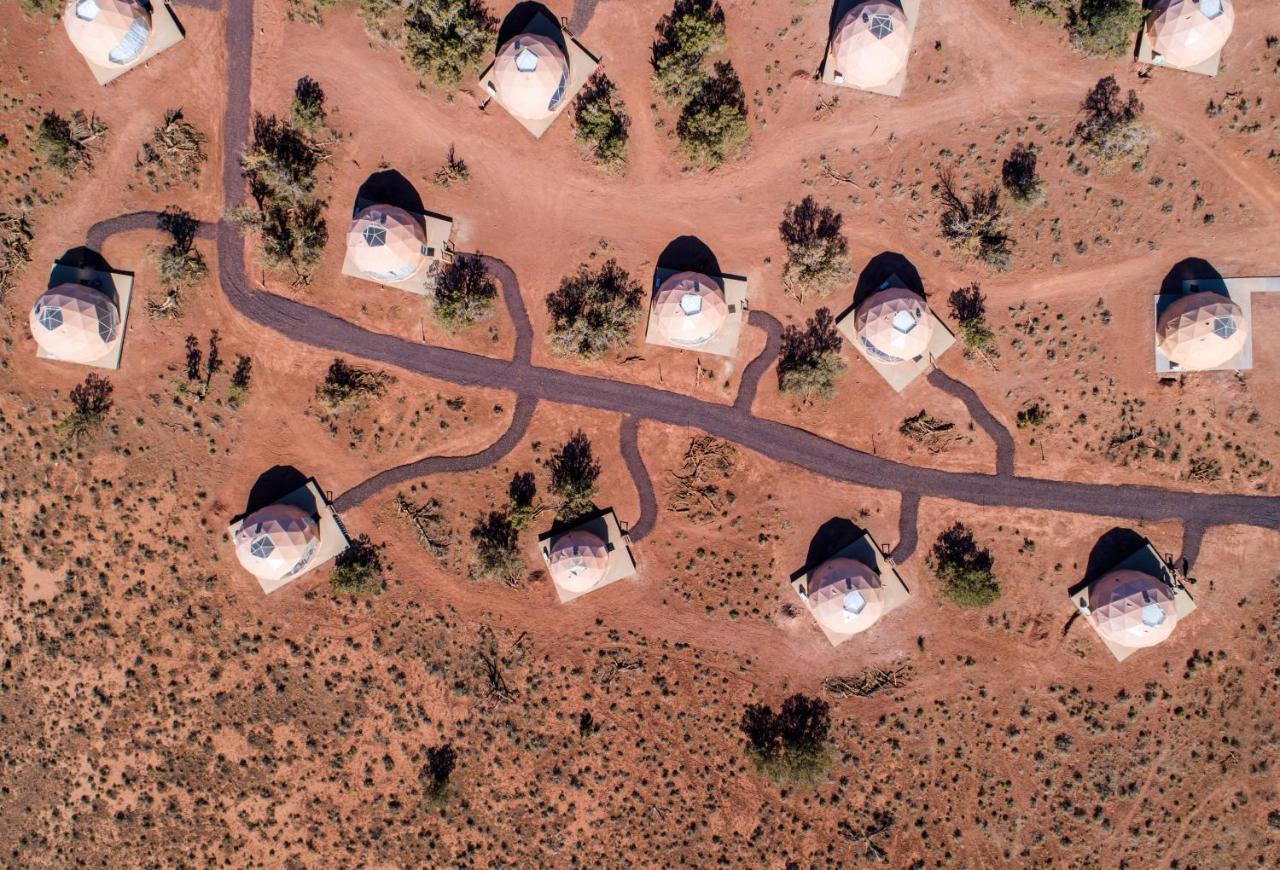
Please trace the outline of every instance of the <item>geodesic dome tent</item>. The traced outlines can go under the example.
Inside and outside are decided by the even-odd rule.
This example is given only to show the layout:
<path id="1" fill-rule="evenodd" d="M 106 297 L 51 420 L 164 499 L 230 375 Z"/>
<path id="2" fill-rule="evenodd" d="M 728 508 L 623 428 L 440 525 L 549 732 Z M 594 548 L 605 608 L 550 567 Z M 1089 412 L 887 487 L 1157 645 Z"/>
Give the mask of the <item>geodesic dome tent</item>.
<path id="1" fill-rule="evenodd" d="M 1160 350 L 1172 363 L 1185 370 L 1213 369 L 1225 364 L 1241 352 L 1248 341 L 1249 326 L 1239 306 L 1227 296 L 1208 291 L 1201 291 L 1180 298 L 1170 304 L 1160 316 L 1157 331 Z"/>
<path id="2" fill-rule="evenodd" d="M 1152 51 L 1166 62 L 1179 67 L 1192 68 L 1208 60 L 1221 50 L 1232 32 L 1234 23 L 1234 11 L 1232 0 L 1157 0 L 1145 24 L 1152 41 Z"/>
<path id="3" fill-rule="evenodd" d="M 246 517 L 235 537 L 234 545 L 237 557 L 243 567 L 257 578 L 267 581 L 285 580 L 299 574 L 314 558 L 320 543 L 319 527 L 314 516 L 295 505 L 281 503 L 263 508 Z"/>
<path id="4" fill-rule="evenodd" d="M 860 561 L 845 557 L 837 557 L 827 561 L 810 574 L 807 583 L 807 596 L 810 609 L 816 619 L 829 631 L 840 634 L 853 634 L 866 630 L 880 618 L 885 609 L 884 594 L 880 578 L 872 569 Z"/>
<path id="5" fill-rule="evenodd" d="M 493 67 L 492 76 L 495 88 L 503 106 L 514 115 L 529 120 L 538 120 L 549 117 L 556 111 L 566 94 L 569 78 L 568 59 L 554 39 L 537 34 L 526 33 L 515 36 L 500 49 Z"/>
<path id="6" fill-rule="evenodd" d="M 883 363 L 894 364 L 914 359 L 926 353 L 933 334 L 933 325 L 925 299 L 912 291 L 902 286 L 891 286 L 877 292 L 866 299 L 858 309 L 855 320 L 856 333 L 863 349 L 876 360 Z"/>
<path id="7" fill-rule="evenodd" d="M 100 67 L 122 66 L 137 60 L 143 53 L 152 35 L 151 11 L 138 0 L 69 0 L 63 16 L 64 24 L 71 42 L 88 61 Z"/>
<path id="8" fill-rule="evenodd" d="M 1139 648 L 1154 646 L 1170 636 L 1177 622 L 1174 590 L 1156 577 L 1138 571 L 1124 569 L 1106 574 L 1092 585 L 1089 591 L 1089 607 L 1099 634 L 1105 639 L 1124 647 Z"/>
<path id="9" fill-rule="evenodd" d="M 567 592 L 580 593 L 588 591 L 605 578 L 609 565 L 609 553 L 607 543 L 593 532 L 582 529 L 575 529 L 559 536 L 552 541 L 548 556 L 549 571 L 554 582 Z"/>
<path id="10" fill-rule="evenodd" d="M 63 284 L 49 290 L 37 299 L 30 313 L 30 328 L 37 343 L 48 355 L 56 359 L 70 362 L 85 363 L 100 359 L 113 349 L 121 337 L 121 325 L 119 309 L 109 296 L 99 290 L 79 284 Z"/>
<path id="11" fill-rule="evenodd" d="M 700 273 L 685 271 L 671 275 L 659 287 L 654 300 L 654 322 L 663 337 L 675 344 L 693 348 L 704 344 L 717 334 L 728 317 L 728 307 L 724 292 L 717 283 L 707 276 Z"/>
<path id="12" fill-rule="evenodd" d="M 901 6 L 887 0 L 869 0 L 850 9 L 837 26 L 832 39 L 831 56 L 835 74 L 841 82 L 864 88 L 882 87 L 895 79 L 906 67 L 911 45 L 911 26 Z"/>
<path id="13" fill-rule="evenodd" d="M 415 274 L 426 261 L 424 228 L 418 218 L 403 209 L 394 206 L 375 204 L 362 209 L 352 222 L 347 235 L 347 242 L 351 265 L 360 273 L 372 279 L 393 282 L 403 281 Z"/>

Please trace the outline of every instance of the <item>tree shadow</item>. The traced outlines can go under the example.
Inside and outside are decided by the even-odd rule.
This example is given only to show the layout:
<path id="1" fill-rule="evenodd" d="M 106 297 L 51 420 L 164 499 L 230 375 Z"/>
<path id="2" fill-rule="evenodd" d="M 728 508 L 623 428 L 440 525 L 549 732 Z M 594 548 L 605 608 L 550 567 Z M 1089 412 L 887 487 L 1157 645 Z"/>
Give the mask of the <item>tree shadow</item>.
<path id="1" fill-rule="evenodd" d="M 358 190 L 353 215 L 359 212 L 361 203 L 387 205 L 397 207 L 415 214 L 424 214 L 426 210 L 421 197 L 416 188 L 402 173 L 393 169 L 386 169 L 370 175 Z"/>
<path id="2" fill-rule="evenodd" d="M 568 54 L 558 17 L 544 5 L 534 0 L 524 0 L 515 5 L 507 14 L 499 27 L 495 52 L 516 36 L 528 32 L 534 33 L 552 38 L 567 58 Z M 553 28 L 530 28 L 539 12 L 557 26 Z"/>
<path id="3" fill-rule="evenodd" d="M 1196 257 L 1190 257 L 1177 262 L 1170 270 L 1161 283 L 1157 317 L 1163 312 L 1166 307 L 1185 294 L 1197 292 L 1199 288 L 1189 287 L 1184 291 L 1183 281 L 1202 281 L 1211 282 L 1223 280 L 1223 276 L 1206 260 Z M 1204 289 L 1227 296 L 1225 287 L 1220 285 L 1216 287 L 1212 286 Z"/>
<path id="4" fill-rule="evenodd" d="M 264 472 L 251 487 L 244 512 L 245 516 L 278 502 L 284 497 L 306 485 L 310 480 L 293 466 L 277 465 Z"/>
<path id="5" fill-rule="evenodd" d="M 846 518 L 836 516 L 822 524 L 811 540 L 807 551 L 804 568 L 800 573 L 806 573 L 842 550 L 866 536 L 867 531 Z"/>
<path id="6" fill-rule="evenodd" d="M 717 279 L 721 274 L 721 268 L 715 253 L 698 237 L 690 235 L 683 235 L 671 241 L 664 249 L 657 259 L 656 268 L 674 271 L 695 271 Z"/>

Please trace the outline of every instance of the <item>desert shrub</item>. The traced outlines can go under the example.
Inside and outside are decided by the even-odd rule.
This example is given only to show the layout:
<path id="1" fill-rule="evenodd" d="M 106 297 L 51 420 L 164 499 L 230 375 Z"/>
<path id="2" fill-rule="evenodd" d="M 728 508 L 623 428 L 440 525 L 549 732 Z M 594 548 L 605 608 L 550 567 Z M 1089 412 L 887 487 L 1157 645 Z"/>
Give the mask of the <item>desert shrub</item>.
<path id="1" fill-rule="evenodd" d="M 211 331 L 208 341 L 208 350 L 207 355 L 200 350 L 197 338 L 190 334 L 185 341 L 185 366 L 186 382 L 179 385 L 180 393 L 191 395 L 201 401 L 207 396 L 214 376 L 222 369 L 223 360 L 220 354 L 220 341 L 217 329 Z"/>
<path id="2" fill-rule="evenodd" d="M 437 804 L 447 803 L 449 780 L 456 766 L 457 756 L 456 750 L 448 743 L 435 747 L 428 747 L 425 752 L 426 761 L 419 775 L 429 800 Z"/>
<path id="3" fill-rule="evenodd" d="M 235 366 L 232 372 L 228 404 L 234 409 L 242 406 L 247 396 L 250 387 L 252 375 L 252 361 L 249 356 L 238 354 Z"/>
<path id="4" fill-rule="evenodd" d="M 557 515 L 561 520 L 572 521 L 589 513 L 595 508 L 596 483 L 602 468 L 594 458 L 591 442 L 583 431 L 579 430 L 550 457 L 551 491 L 558 498 Z"/>
<path id="5" fill-rule="evenodd" d="M 600 71 L 592 76 L 578 96 L 574 105 L 573 128 L 576 141 L 585 148 L 595 162 L 605 166 L 615 167 L 625 163 L 629 133 L 630 119 L 612 81 Z"/>
<path id="6" fill-rule="evenodd" d="M 835 383 L 846 367 L 840 355 L 841 339 L 830 311 L 821 307 L 802 329 L 795 325 L 789 325 L 783 331 L 777 372 L 780 392 L 798 397 L 803 401 L 833 398 L 835 391 Z"/>
<path id="7" fill-rule="evenodd" d="M 562 280 L 558 289 L 547 297 L 546 304 L 553 323 L 548 339 L 558 353 L 576 355 L 585 359 L 595 359 L 630 342 L 633 329 L 641 310 L 643 298 L 642 287 L 611 258 L 594 271 L 582 264 L 575 274 Z"/>
<path id="8" fill-rule="evenodd" d="M 508 487 L 508 514 L 514 527 L 519 530 L 527 527 L 538 513 L 538 509 L 535 504 L 536 494 L 536 484 L 534 474 L 530 472 L 518 472 L 513 475 Z"/>
<path id="9" fill-rule="evenodd" d="M 20 5 L 27 14 L 34 16 L 40 16 L 57 17 L 66 5 L 62 0 L 19 0 Z"/>
<path id="10" fill-rule="evenodd" d="M 580 739 L 585 740 L 595 735 L 599 731 L 600 726 L 589 711 L 583 711 L 578 718 L 578 733 Z"/>
<path id="11" fill-rule="evenodd" d="M 470 533 L 475 557 L 470 572 L 473 579 L 495 578 L 513 586 L 517 585 L 524 569 L 523 561 L 518 548 L 519 531 L 505 512 L 491 511 L 486 515 L 478 517 Z"/>
<path id="12" fill-rule="evenodd" d="M 68 119 L 55 112 L 46 112 L 39 125 L 34 145 L 35 151 L 48 167 L 66 178 L 71 178 L 81 169 L 91 172 L 95 148 L 107 135 L 107 125 L 95 117 L 76 109 Z"/>
<path id="13" fill-rule="evenodd" d="M 1127 163 L 1135 170 L 1140 169 L 1149 149 L 1150 131 L 1138 121 L 1144 108 L 1135 91 L 1129 90 L 1127 98 L 1121 99 L 1121 90 L 1113 75 L 1099 80 L 1081 105 L 1084 116 L 1074 131 L 1105 173 Z"/>
<path id="14" fill-rule="evenodd" d="M 978 186 L 971 191 L 967 200 L 955 188 L 952 173 L 945 169 L 939 176 L 938 192 L 943 205 L 940 217 L 940 232 L 953 249 L 982 262 L 1000 272 L 1010 267 L 1012 242 L 1008 235 L 1008 220 L 999 201 L 999 190 L 995 187 L 988 189 Z"/>
<path id="15" fill-rule="evenodd" d="M 707 55 L 725 44 L 725 14 L 717 1 L 711 0 L 677 0 L 671 13 L 660 19 L 657 25 L 657 38 L 651 47 L 651 61 L 655 88 L 669 101 L 683 103 L 693 98 L 701 89 L 707 76 L 702 64 Z"/>
<path id="16" fill-rule="evenodd" d="M 261 255 L 271 268 L 290 266 L 302 281 L 306 280 L 311 269 L 318 263 L 328 239 L 326 222 L 323 215 L 325 203 L 316 196 L 318 167 L 328 157 L 326 148 L 301 129 L 274 116 L 255 115 L 253 126 L 253 142 L 242 157 L 242 168 L 257 208 L 241 207 L 234 216 L 243 229 L 261 234 Z"/>
<path id="17" fill-rule="evenodd" d="M 318 133 L 324 129 L 327 116 L 325 108 L 325 94 L 319 83 L 309 76 L 304 76 L 296 82 L 290 113 L 290 121 L 296 127 L 312 134 Z"/>
<path id="18" fill-rule="evenodd" d="M 1010 4 L 1018 13 L 1052 21 L 1060 21 L 1065 18 L 1068 6 L 1067 0 L 1010 0 Z"/>
<path id="19" fill-rule="evenodd" d="M 1034 402 L 1016 412 L 1016 424 L 1019 429 L 1035 428 L 1044 424 L 1048 418 L 1048 410 L 1039 402 Z"/>
<path id="20" fill-rule="evenodd" d="M 999 584 L 993 573 L 994 560 L 988 549 L 977 546 L 971 530 L 959 521 L 938 536 L 928 560 L 931 569 L 942 584 L 941 593 L 961 607 L 987 607 L 1002 595 Z"/>
<path id="21" fill-rule="evenodd" d="M 153 130 L 150 140 L 142 143 L 140 156 L 135 160 L 135 172 L 141 175 L 143 181 L 152 191 L 164 191 L 186 183 L 194 185 L 207 158 L 204 146 L 208 138 L 191 124 L 183 120 L 181 109 L 171 109 L 165 113 L 162 124 Z"/>
<path id="22" fill-rule="evenodd" d="M 352 365 L 339 358 L 334 360 L 327 371 L 325 378 L 316 391 L 317 397 L 331 413 L 344 408 L 358 408 L 369 400 L 385 394 L 387 386 L 395 382 L 396 378 L 388 372 Z"/>
<path id="23" fill-rule="evenodd" d="M 960 328 L 960 334 L 966 348 L 966 355 L 993 356 L 997 353 L 996 338 L 986 321 L 985 297 L 978 284 L 974 283 L 966 287 L 959 288 L 951 292 L 948 301 L 952 317 L 956 319 Z"/>
<path id="24" fill-rule="evenodd" d="M 479 256 L 462 254 L 441 268 L 435 283 L 433 314 L 437 321 L 448 330 L 464 328 L 492 315 L 497 294 L 496 282 Z"/>
<path id="25" fill-rule="evenodd" d="M 903 419 L 899 427 L 899 433 L 910 440 L 916 442 L 932 453 L 941 453 L 956 440 L 955 424 L 948 421 L 930 416 L 923 408 L 918 414 Z"/>
<path id="26" fill-rule="evenodd" d="M 778 781 L 811 783 L 820 778 L 829 763 L 831 751 L 827 744 L 830 731 L 829 705 L 824 701 L 798 694 L 787 697 L 777 715 L 768 705 L 755 704 L 747 706 L 739 725 L 748 740 L 748 755 L 759 770 Z"/>
<path id="27" fill-rule="evenodd" d="M 470 73 L 477 72 L 482 61 L 491 51 L 498 23 L 481 0 L 410 0 L 406 7 L 401 36 L 404 56 L 410 68 L 421 77 L 451 89 Z"/>
<path id="28" fill-rule="evenodd" d="M 72 388 L 70 395 L 72 410 L 57 426 L 58 433 L 69 441 L 76 443 L 101 426 L 113 403 L 112 399 L 113 387 L 107 378 L 91 373 L 85 379 L 82 383 Z"/>
<path id="29" fill-rule="evenodd" d="M 1002 165 L 1002 182 L 1004 187 L 1014 201 L 1026 205 L 1034 204 L 1043 197 L 1044 182 L 1039 176 L 1037 171 L 1038 153 L 1036 147 L 1019 144 L 1013 150 Z"/>
<path id="30" fill-rule="evenodd" d="M 1132 49 L 1137 33 L 1144 21 L 1146 14 L 1139 0 L 1080 0 L 1067 11 L 1067 26 L 1072 45 L 1078 50 L 1086 54 L 1114 57 L 1122 56 Z"/>
<path id="31" fill-rule="evenodd" d="M 447 156 L 446 162 L 435 170 L 432 177 L 432 182 L 439 187 L 447 189 L 456 183 L 464 183 L 470 179 L 470 171 L 466 162 L 457 156 L 455 147 L 451 143 Z"/>
<path id="32" fill-rule="evenodd" d="M 176 319 L 182 317 L 184 305 L 184 291 L 202 282 L 208 276 L 208 267 L 203 255 L 193 244 L 200 225 L 192 215 L 176 207 L 170 207 L 157 218 L 158 228 L 170 235 L 170 242 L 158 251 L 155 258 L 163 296 L 147 299 L 146 310 L 150 316 L 160 319 Z"/>
<path id="33" fill-rule="evenodd" d="M 376 595 L 382 591 L 386 567 L 382 554 L 385 544 L 374 544 L 367 535 L 363 534 L 350 541 L 348 548 L 337 557 L 330 576 L 330 589 L 336 595 L 346 595 L 360 597 Z"/>
<path id="34" fill-rule="evenodd" d="M 715 63 L 713 74 L 704 81 L 695 95 L 685 105 L 678 120 L 676 129 L 681 151 L 693 164 L 714 168 L 740 151 L 749 139 L 746 112 L 745 94 L 738 76 L 728 61 Z"/>
<path id="35" fill-rule="evenodd" d="M 851 280 L 854 274 L 848 260 L 848 241 L 842 231 L 843 216 L 828 206 L 818 206 L 813 196 L 807 196 L 798 204 L 788 204 L 778 230 L 786 249 L 786 259 L 783 270 L 783 281 L 788 290 L 801 301 L 811 292 L 824 297 L 835 287 Z"/>
<path id="36" fill-rule="evenodd" d="M 0 213 L 0 302 L 4 301 L 15 285 L 19 274 L 31 260 L 30 244 L 34 236 L 25 216 L 18 214 Z"/>

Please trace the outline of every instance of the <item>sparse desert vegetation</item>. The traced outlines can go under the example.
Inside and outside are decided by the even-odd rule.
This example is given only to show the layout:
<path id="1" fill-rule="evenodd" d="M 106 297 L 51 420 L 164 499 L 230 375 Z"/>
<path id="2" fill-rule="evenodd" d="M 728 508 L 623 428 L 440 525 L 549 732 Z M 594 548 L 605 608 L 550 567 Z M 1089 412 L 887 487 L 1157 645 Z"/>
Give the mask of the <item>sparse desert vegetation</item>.
<path id="1" fill-rule="evenodd" d="M 941 584 L 940 590 L 944 596 L 962 607 L 985 607 L 994 603 L 1001 595 L 1000 585 L 993 572 L 994 559 L 989 550 L 977 544 L 971 529 L 958 521 L 940 534 L 933 547 L 930 556 L 930 567 Z"/>
<path id="2" fill-rule="evenodd" d="M 107 125 L 94 115 L 76 109 L 69 117 L 64 117 L 56 112 L 46 112 L 40 122 L 34 148 L 47 167 L 62 177 L 70 179 L 83 169 L 86 173 L 92 170 L 95 154 L 100 149 L 108 131 Z"/>
<path id="3" fill-rule="evenodd" d="M 842 230 L 843 217 L 828 206 L 819 206 L 815 199 L 809 195 L 798 204 L 788 204 L 778 231 L 787 250 L 783 271 L 783 281 L 788 290 L 802 302 L 810 295 L 825 297 L 836 287 L 849 282 L 854 276 L 848 257 L 848 241 Z"/>
<path id="4" fill-rule="evenodd" d="M 831 399 L 835 393 L 836 383 L 846 367 L 840 354 L 842 340 L 829 309 L 819 308 L 813 317 L 808 319 L 804 328 L 790 324 L 783 332 L 779 361 L 777 367 L 779 392 L 797 398 L 804 402 Z"/>
<path id="5" fill-rule="evenodd" d="M 574 136 L 594 161 L 604 166 L 616 168 L 625 163 L 629 136 L 630 118 L 613 82 L 601 72 L 596 72 L 575 100 L 573 111 Z"/>
<path id="6" fill-rule="evenodd" d="M 474 255 L 462 254 L 442 267 L 435 281 L 432 314 L 440 324 L 449 330 L 464 329 L 492 315 L 497 294 L 497 284 L 486 268 L 482 259 Z"/>
<path id="7" fill-rule="evenodd" d="M 1142 167 L 1149 149 L 1150 132 L 1139 120 L 1145 108 L 1134 90 L 1129 90 L 1127 97 L 1121 97 L 1121 89 L 1113 76 L 1107 76 L 1098 82 L 1090 92 L 1081 106 L 1083 117 L 1075 129 L 1076 135 L 1104 173 L 1126 165 L 1136 170 Z"/>
<path id="8" fill-rule="evenodd" d="M 594 270 L 583 264 L 575 274 L 562 280 L 557 290 L 547 296 L 546 304 L 553 323 L 549 339 L 557 353 L 575 355 L 587 360 L 597 359 L 630 343 L 634 327 L 640 316 L 643 294 L 641 286 L 615 260 L 610 259 Z"/>
<path id="9" fill-rule="evenodd" d="M 162 123 L 154 129 L 150 139 L 142 144 L 135 166 L 135 172 L 139 174 L 147 187 L 154 191 L 169 190 L 182 185 L 195 186 L 200 173 L 208 158 L 205 151 L 206 135 L 184 119 L 181 109 L 169 109 L 165 114 Z"/>

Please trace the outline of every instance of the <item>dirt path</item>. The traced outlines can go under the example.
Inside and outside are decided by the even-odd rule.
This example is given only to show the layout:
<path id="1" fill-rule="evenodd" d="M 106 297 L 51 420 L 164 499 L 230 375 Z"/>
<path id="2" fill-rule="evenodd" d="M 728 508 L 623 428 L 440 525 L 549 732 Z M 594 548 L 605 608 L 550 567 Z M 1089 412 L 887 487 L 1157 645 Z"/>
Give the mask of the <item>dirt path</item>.
<path id="1" fill-rule="evenodd" d="M 486 265 L 500 281 L 517 337 L 514 359 L 504 360 L 415 343 L 362 328 L 320 309 L 254 288 L 246 275 L 243 237 L 226 218 L 200 232 L 216 239 L 220 284 L 231 305 L 244 317 L 300 343 L 366 358 L 460 385 L 506 389 L 519 395 L 511 428 L 490 448 L 468 457 L 430 457 L 377 474 L 338 497 L 339 509 L 359 504 L 385 488 L 427 474 L 476 468 L 499 459 L 520 441 L 538 400 L 573 404 L 623 414 L 623 451 L 641 494 L 642 514 L 635 528 L 642 537 L 656 520 L 652 491 L 635 442 L 639 422 L 646 419 L 705 431 L 770 457 L 835 480 L 902 492 L 905 500 L 897 556 L 904 558 L 915 548 L 914 509 L 922 495 L 986 506 L 1032 508 L 1147 521 L 1180 519 L 1199 534 L 1187 536 L 1192 542 L 1213 526 L 1236 523 L 1271 528 L 1280 527 L 1280 497 L 1173 492 L 1153 487 L 1104 485 L 1019 477 L 1013 473 L 1013 440 L 968 387 L 936 371 L 929 380 L 961 400 L 998 445 L 998 472 L 994 475 L 940 471 L 887 460 L 841 445 L 796 427 L 752 416 L 750 408 L 759 380 L 777 357 L 781 328 L 776 319 L 761 311 L 752 311 L 749 322 L 767 333 L 766 349 L 747 366 L 735 405 L 724 406 L 653 388 L 541 367 L 530 363 L 533 333 L 515 274 L 502 262 L 486 256 Z M 249 134 L 253 10 L 251 0 L 229 0 L 226 36 L 228 52 L 228 110 L 224 120 L 223 188 L 225 213 L 231 213 L 246 195 L 238 159 Z M 111 233 L 154 226 L 154 214 L 132 214 L 101 222 L 88 230 L 90 246 L 99 247 Z"/>

